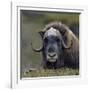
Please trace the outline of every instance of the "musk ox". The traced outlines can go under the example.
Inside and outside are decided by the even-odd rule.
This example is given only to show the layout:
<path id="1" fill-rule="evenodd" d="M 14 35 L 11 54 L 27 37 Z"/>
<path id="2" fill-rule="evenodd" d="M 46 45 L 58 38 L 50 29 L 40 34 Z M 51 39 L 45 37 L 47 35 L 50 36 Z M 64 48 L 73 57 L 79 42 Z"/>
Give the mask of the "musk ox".
<path id="1" fill-rule="evenodd" d="M 55 68 L 55 69 L 66 66 L 72 68 L 79 68 L 79 41 L 77 37 L 75 35 L 66 25 L 61 23 L 62 22 L 52 22 L 45 26 L 44 30 L 40 31 L 39 34 L 41 35 L 43 43 L 42 42 L 42 47 L 38 49 L 33 48 L 32 43 L 31 44 L 32 49 L 36 52 L 40 52 L 40 51 L 42 52 L 42 56 L 43 58 L 42 63 L 44 68 Z"/>

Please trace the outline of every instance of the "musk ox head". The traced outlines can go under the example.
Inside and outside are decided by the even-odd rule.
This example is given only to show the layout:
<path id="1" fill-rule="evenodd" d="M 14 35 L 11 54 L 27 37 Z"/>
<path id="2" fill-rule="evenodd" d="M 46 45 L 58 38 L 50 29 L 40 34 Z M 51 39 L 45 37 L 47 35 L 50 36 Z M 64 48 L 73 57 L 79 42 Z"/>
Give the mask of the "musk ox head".
<path id="1" fill-rule="evenodd" d="M 73 36 L 71 31 L 69 31 L 69 28 L 60 22 L 53 22 L 55 23 L 51 23 L 47 25 L 46 26 L 43 31 L 40 31 L 39 34 L 41 35 L 43 43 L 42 47 L 38 48 L 40 49 L 34 49 L 31 42 L 31 45 L 33 50 L 37 52 L 40 52 L 41 50 L 43 57 L 44 65 L 47 67 L 60 67 L 64 65 L 64 61 L 63 56 L 64 58 L 64 54 L 65 48 L 66 50 L 71 48 L 72 46 L 72 38 L 75 36 Z"/>

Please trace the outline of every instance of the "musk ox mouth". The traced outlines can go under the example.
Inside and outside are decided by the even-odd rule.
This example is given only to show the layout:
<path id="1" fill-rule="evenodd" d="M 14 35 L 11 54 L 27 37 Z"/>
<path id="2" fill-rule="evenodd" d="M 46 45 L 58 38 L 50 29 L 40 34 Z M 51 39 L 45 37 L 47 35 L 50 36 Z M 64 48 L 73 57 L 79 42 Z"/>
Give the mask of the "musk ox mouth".
<path id="1" fill-rule="evenodd" d="M 58 60 L 56 59 L 51 58 L 46 60 L 50 61 L 48 62 L 56 62 Z"/>
<path id="2" fill-rule="evenodd" d="M 47 61 L 52 62 L 56 62 L 56 61 L 58 58 L 57 54 L 53 53 L 55 54 L 48 54 L 47 57 Z"/>

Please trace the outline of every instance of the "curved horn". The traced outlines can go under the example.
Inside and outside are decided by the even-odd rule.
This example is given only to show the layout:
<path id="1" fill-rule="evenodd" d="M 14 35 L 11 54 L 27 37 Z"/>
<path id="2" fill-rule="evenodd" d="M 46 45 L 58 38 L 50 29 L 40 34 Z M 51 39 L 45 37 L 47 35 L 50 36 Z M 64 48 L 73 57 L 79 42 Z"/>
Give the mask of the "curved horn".
<path id="1" fill-rule="evenodd" d="M 42 51 L 43 47 L 41 47 L 38 49 L 33 48 L 32 44 L 31 42 L 31 47 L 33 51 L 38 52 Z"/>
<path id="2" fill-rule="evenodd" d="M 66 45 L 64 41 L 62 39 L 63 48 L 68 49 L 70 49 L 72 45 L 72 39 L 71 42 Z"/>

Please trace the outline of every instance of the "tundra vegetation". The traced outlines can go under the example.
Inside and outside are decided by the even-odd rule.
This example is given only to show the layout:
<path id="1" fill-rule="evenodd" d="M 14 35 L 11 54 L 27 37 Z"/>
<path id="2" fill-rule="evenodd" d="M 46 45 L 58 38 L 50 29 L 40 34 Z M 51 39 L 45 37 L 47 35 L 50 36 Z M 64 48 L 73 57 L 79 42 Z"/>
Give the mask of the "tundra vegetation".
<path id="1" fill-rule="evenodd" d="M 20 66 L 21 74 L 21 78 L 24 77 L 42 77 L 46 76 L 44 77 L 51 76 L 64 76 L 75 75 L 79 75 L 79 69 L 67 68 L 69 67 L 64 67 L 57 69 L 45 69 L 41 68 L 42 66 L 41 67 L 42 58 L 42 54 L 40 53 L 34 52 L 31 47 L 30 44 L 31 40 L 35 48 L 37 48 L 42 45 L 42 40 L 38 33 L 37 32 L 41 31 L 45 26 L 47 24 L 54 21 L 60 21 L 68 26 L 72 31 L 78 38 L 79 40 L 79 13 L 64 13 L 60 12 L 62 13 L 54 12 L 41 12 L 37 11 L 21 10 L 21 61 L 20 62 L 21 66 L 20 64 L 21 68 Z"/>

